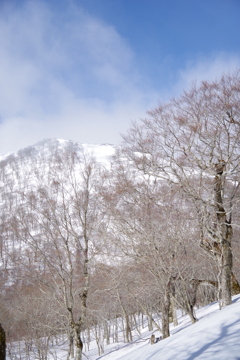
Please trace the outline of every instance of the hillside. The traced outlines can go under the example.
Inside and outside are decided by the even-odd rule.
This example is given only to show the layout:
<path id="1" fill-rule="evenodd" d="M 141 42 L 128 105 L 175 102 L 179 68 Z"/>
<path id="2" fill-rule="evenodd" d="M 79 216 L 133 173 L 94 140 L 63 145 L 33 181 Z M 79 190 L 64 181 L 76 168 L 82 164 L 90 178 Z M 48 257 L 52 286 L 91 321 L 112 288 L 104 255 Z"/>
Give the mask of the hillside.
<path id="1" fill-rule="evenodd" d="M 90 342 L 89 351 L 84 351 L 84 355 L 83 359 L 94 360 L 159 360 L 170 360 L 174 359 L 181 360 L 191 360 L 195 359 L 202 360 L 240 360 L 240 344 L 239 340 L 240 332 L 240 295 L 233 296 L 233 304 L 219 311 L 218 303 L 215 302 L 196 310 L 198 322 L 193 325 L 190 322 L 188 316 L 179 316 L 178 320 L 179 324 L 175 329 L 171 323 L 171 336 L 153 345 L 149 344 L 149 338 L 151 333 L 143 329 L 140 337 L 135 334 L 133 343 L 128 344 L 121 342 L 115 344 L 111 344 L 105 347 L 105 354 L 99 357 L 95 340 Z M 53 359 L 66 360 L 66 344 L 59 345 L 54 346 L 50 351 L 51 355 L 47 359 Z M 24 350 L 21 354 L 21 358 L 25 359 Z M 15 353 L 19 358 L 19 347 Z M 7 360 L 12 359 L 7 356 Z"/>
<path id="2" fill-rule="evenodd" d="M 217 302 L 196 310 L 196 313 L 199 320 L 196 324 L 192 325 L 184 317 L 180 319 L 180 325 L 172 330 L 170 337 L 153 345 L 147 343 L 142 346 L 138 346 L 137 344 L 131 345 L 114 353 L 101 357 L 102 359 L 121 360 L 168 360 L 172 359 L 183 360 L 203 359 L 208 360 L 235 360 L 240 359 L 240 344 L 239 340 L 240 332 L 240 295 L 234 296 L 233 304 L 219 311 Z"/>
<path id="3" fill-rule="evenodd" d="M 199 235 L 196 214 L 190 203 L 183 202 L 179 192 L 170 193 L 166 181 L 153 181 L 152 176 L 141 176 L 138 167 L 134 168 L 132 161 L 124 161 L 126 153 L 116 151 L 116 157 L 109 162 L 116 149 L 111 145 L 99 145 L 79 144 L 63 140 L 45 140 L 35 145 L 3 158 L 0 164 L 1 246 L 1 322 L 8 336 L 8 360 L 56 359 L 110 359 L 114 360 L 179 359 L 240 359 L 240 346 L 234 344 L 240 329 L 239 311 L 240 295 L 235 297 L 232 305 L 219 312 L 217 302 L 201 308 L 199 307 L 217 300 L 216 282 L 217 270 L 214 258 L 209 259 L 199 246 Z M 155 337 L 168 337 L 169 318 L 173 318 L 178 315 L 179 326 L 170 325 L 170 337 L 153 345 L 148 342 L 154 330 Z M 236 246 L 239 232 L 235 231 L 233 241 L 234 257 L 239 253 Z M 83 344 L 83 357 L 77 356 L 79 347 L 77 342 L 80 337 Z M 199 321 L 191 326 L 195 316 Z M 235 262 L 237 276 L 240 271 Z"/>

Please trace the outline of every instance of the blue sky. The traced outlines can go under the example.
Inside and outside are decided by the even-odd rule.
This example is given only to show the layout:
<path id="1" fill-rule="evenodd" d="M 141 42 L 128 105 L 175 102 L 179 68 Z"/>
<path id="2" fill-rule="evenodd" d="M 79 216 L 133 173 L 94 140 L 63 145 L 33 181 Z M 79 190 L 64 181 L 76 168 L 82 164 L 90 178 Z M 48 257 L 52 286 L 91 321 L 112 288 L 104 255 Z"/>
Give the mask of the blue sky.
<path id="1" fill-rule="evenodd" d="M 121 140 L 120 133 L 126 133 L 132 121 L 144 117 L 147 110 L 154 108 L 161 101 L 166 101 L 173 96 L 177 96 L 194 81 L 211 80 L 219 77 L 224 72 L 231 72 L 240 67 L 240 0 L 234 0 L 29 0 L 0 0 L 0 154 L 16 151 L 23 147 L 31 145 L 45 138 L 60 138 L 69 139 L 83 143 L 106 143 L 119 144 Z"/>

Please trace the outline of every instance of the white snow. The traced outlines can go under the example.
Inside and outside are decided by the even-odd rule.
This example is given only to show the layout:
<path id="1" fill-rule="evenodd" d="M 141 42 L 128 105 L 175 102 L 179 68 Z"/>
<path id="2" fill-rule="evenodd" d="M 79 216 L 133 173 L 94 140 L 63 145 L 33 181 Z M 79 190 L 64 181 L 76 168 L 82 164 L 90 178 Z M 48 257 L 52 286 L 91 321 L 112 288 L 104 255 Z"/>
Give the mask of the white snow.
<path id="1" fill-rule="evenodd" d="M 109 163 L 110 159 L 110 157 L 114 155 L 115 151 L 115 147 L 113 145 L 109 144 L 103 144 L 99 145 L 95 144 L 82 144 L 83 149 L 94 156 L 99 163 L 104 163 L 105 165 Z"/>
<path id="2" fill-rule="evenodd" d="M 188 322 L 172 329 L 170 337 L 154 345 L 146 344 L 143 346 L 129 346 L 129 351 L 126 355 L 126 348 L 113 354 L 102 357 L 102 359 L 121 360 L 169 360 L 175 359 L 180 360 L 205 359 L 227 360 L 240 359 L 240 295 L 234 297 L 234 301 L 232 305 L 228 306 L 221 310 L 218 309 L 218 304 L 214 303 L 201 309 L 197 310 L 197 317 L 201 319 L 193 325 Z"/>
<path id="3" fill-rule="evenodd" d="M 233 303 L 221 310 L 216 302 L 196 310 L 196 315 L 199 321 L 192 325 L 187 315 L 179 317 L 179 325 L 175 327 L 171 326 L 171 335 L 170 337 L 155 344 L 151 345 L 149 341 L 151 333 L 144 329 L 141 336 L 135 334 L 133 342 L 129 344 L 123 343 L 105 345 L 105 354 L 98 356 L 96 342 L 92 341 L 90 345 L 90 351 L 86 351 L 85 345 L 83 359 L 96 360 L 100 359 L 105 360 L 189 360 L 197 359 L 202 360 L 240 360 L 240 294 L 233 297 Z M 53 355 L 48 358 L 66 360 L 66 342 L 60 349 L 55 346 L 52 350 Z M 158 336 L 160 335 L 157 331 L 154 335 Z"/>

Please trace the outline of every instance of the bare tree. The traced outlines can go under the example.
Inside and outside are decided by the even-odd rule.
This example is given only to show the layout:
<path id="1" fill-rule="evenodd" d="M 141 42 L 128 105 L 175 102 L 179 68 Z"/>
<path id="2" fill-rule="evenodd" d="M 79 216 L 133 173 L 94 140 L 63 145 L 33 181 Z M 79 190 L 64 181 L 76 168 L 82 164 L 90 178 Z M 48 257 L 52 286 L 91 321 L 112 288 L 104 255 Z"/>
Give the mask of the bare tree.
<path id="1" fill-rule="evenodd" d="M 174 289 L 176 281 L 188 284 L 192 278 L 203 276 L 200 265 L 196 267 L 196 260 L 199 256 L 199 250 L 195 241 L 200 232 L 196 230 L 196 222 L 188 204 L 179 194 L 177 186 L 170 186 L 164 181 L 158 181 L 158 177 L 148 174 L 142 174 L 134 163 L 128 162 L 121 152 L 115 162 L 110 182 L 106 187 L 105 195 L 111 216 L 111 232 L 115 234 L 115 242 L 118 248 L 118 257 L 127 258 L 134 263 L 125 263 L 125 268 L 134 264 L 138 267 L 138 274 L 135 278 L 137 283 L 141 283 L 145 272 L 150 273 L 143 292 L 133 290 L 134 286 L 126 286 L 138 304 L 152 322 L 152 311 L 161 312 L 163 338 L 169 336 L 169 319 L 171 303 L 171 296 L 173 301 Z M 145 301 L 146 293 L 154 305 L 150 311 Z M 188 313 L 194 321 L 193 310 L 189 304 Z M 123 276 L 126 282 L 129 276 Z"/>
<path id="2" fill-rule="evenodd" d="M 22 201 L 17 208 L 15 215 L 12 219 L 12 225 L 17 238 L 25 243 L 25 249 L 33 254 L 35 260 L 36 274 L 41 284 L 41 290 L 51 292 L 53 297 L 62 309 L 62 317 L 64 313 L 67 320 L 70 347 L 69 356 L 73 356 L 72 340 L 74 339 L 75 349 L 75 359 L 81 360 L 83 344 L 81 335 L 87 320 L 87 304 L 90 282 L 90 264 L 97 246 L 97 231 L 101 229 L 102 215 L 99 206 L 99 199 L 97 195 L 97 184 L 99 180 L 99 167 L 91 156 L 78 149 L 67 149 L 62 153 L 57 152 L 51 162 L 47 167 L 47 171 L 43 176 L 32 179 L 33 188 L 21 192 Z"/>
<path id="3" fill-rule="evenodd" d="M 147 174 L 176 186 L 194 206 L 199 223 L 201 246 L 208 252 L 213 254 L 218 266 L 219 272 L 218 277 L 219 301 L 223 307 L 231 303 L 232 246 L 233 230 L 237 224 L 233 223 L 233 215 L 239 203 L 240 144 L 240 71 L 232 75 L 225 75 L 218 81 L 209 83 L 203 82 L 200 87 L 194 85 L 180 97 L 158 107 L 149 113 L 149 117 L 138 124 L 134 124 L 124 139 L 125 154 L 142 174 Z"/>

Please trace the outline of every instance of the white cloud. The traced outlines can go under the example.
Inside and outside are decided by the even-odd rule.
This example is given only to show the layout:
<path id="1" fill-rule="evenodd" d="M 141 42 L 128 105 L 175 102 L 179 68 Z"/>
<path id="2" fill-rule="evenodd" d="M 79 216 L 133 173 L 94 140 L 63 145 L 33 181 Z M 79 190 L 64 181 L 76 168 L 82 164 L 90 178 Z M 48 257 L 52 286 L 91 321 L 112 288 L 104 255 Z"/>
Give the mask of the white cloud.
<path id="1" fill-rule="evenodd" d="M 147 110 L 151 94 L 146 95 L 137 88 L 137 83 L 141 82 L 141 78 L 134 69 L 134 53 L 113 27 L 107 25 L 98 20 L 91 17 L 80 8 L 68 7 L 66 13 L 55 12 L 43 2 L 33 1 L 23 2 L 21 6 L 13 7 L 1 12 L 0 19 L 0 114 L 2 121 L 0 128 L 0 153 L 14 151 L 44 138 L 55 137 L 68 138 L 85 142 L 115 142 L 120 140 L 119 132 L 124 132 L 131 119 L 136 119 Z"/>
<path id="2" fill-rule="evenodd" d="M 191 83 L 195 82 L 198 84 L 203 81 L 213 81 L 219 79 L 221 75 L 231 73 L 235 71 L 240 68 L 240 57 L 234 54 L 221 52 L 222 53 L 216 53 L 209 56 L 205 56 L 199 57 L 197 59 L 189 61 L 186 65 L 185 68 L 179 71 L 179 77 L 174 87 L 174 93 L 178 94 L 182 92 L 183 89 L 187 90 L 191 84 Z"/>
<path id="3" fill-rule="evenodd" d="M 51 2 L 34 0 L 20 2 L 15 6 L 0 7 L 0 153 L 15 151 L 45 138 L 64 138 L 87 143 L 116 143 L 120 141 L 120 133 L 125 133 L 132 121 L 144 116 L 147 110 L 156 106 L 159 98 L 167 100 L 172 96 L 177 95 L 187 88 L 192 81 L 209 80 L 219 76 L 225 71 L 232 70 L 240 65 L 240 58 L 232 54 L 217 54 L 192 61 L 179 71 L 174 86 L 169 89 L 169 85 L 161 89 L 161 94 L 156 90 L 150 88 L 151 79 L 143 79 L 140 74 L 137 57 L 126 40 L 119 35 L 115 28 L 85 13 L 82 8 L 74 6 L 68 1 L 65 9 L 51 7 Z"/>

